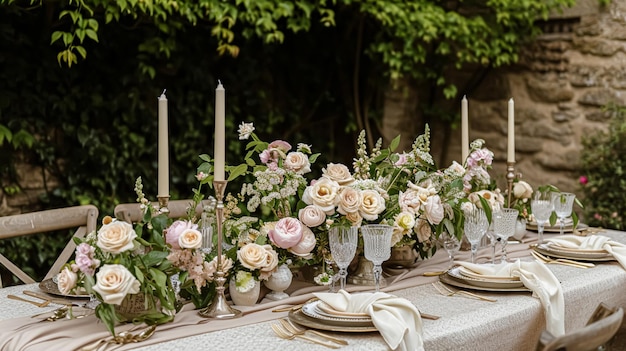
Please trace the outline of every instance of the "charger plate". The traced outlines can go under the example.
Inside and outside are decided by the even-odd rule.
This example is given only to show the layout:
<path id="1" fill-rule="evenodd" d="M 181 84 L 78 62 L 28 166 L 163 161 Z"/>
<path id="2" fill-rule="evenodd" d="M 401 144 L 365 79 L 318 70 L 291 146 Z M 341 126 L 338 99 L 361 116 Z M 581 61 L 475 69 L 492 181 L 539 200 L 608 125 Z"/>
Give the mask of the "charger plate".
<path id="1" fill-rule="evenodd" d="M 318 308 L 319 304 L 324 302 L 320 300 L 315 300 L 302 306 L 301 310 L 303 314 L 310 318 L 317 320 L 326 324 L 330 324 L 344 326 L 348 326 L 348 325 L 365 327 L 373 325 L 370 315 L 359 316 L 361 317 L 335 315 L 323 311 Z"/>
<path id="2" fill-rule="evenodd" d="M 519 280 L 512 280 L 494 279 L 490 279 L 487 277 L 481 279 L 472 277 L 466 276 L 460 273 L 461 266 L 456 266 L 447 271 L 446 275 L 458 281 L 460 281 L 468 285 L 477 287 L 481 288 L 498 289 L 513 289 L 520 288 L 524 287 L 523 283 Z"/>
<path id="3" fill-rule="evenodd" d="M 613 261 L 616 259 L 611 254 L 604 250 L 577 250 L 570 248 L 564 248 L 554 245 L 550 245 L 546 242 L 541 244 L 536 244 L 530 245 L 530 248 L 542 254 L 552 257 L 569 259 L 591 261 Z"/>
<path id="4" fill-rule="evenodd" d="M 45 280 L 44 280 L 39 283 L 39 288 L 44 292 L 53 295 L 66 297 L 73 298 L 88 298 L 90 297 L 87 293 L 83 294 L 64 294 L 59 291 L 57 284 L 54 280 L 54 278 L 50 278 Z"/>
<path id="5" fill-rule="evenodd" d="M 288 317 L 292 322 L 299 324 L 303 326 L 315 329 L 330 331 L 341 332 L 361 333 L 370 332 L 377 332 L 378 330 L 371 324 L 366 326 L 362 326 L 346 323 L 348 324 L 341 325 L 329 324 L 322 320 L 314 318 L 309 317 L 302 312 L 299 308 L 298 310 L 292 311 L 289 312 Z"/>

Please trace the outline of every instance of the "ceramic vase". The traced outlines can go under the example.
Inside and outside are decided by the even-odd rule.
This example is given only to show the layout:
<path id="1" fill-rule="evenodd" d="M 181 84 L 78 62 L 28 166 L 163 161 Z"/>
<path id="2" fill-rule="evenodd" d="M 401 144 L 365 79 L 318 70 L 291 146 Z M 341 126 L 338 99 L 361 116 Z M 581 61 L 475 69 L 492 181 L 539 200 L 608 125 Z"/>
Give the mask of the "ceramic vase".
<path id="1" fill-rule="evenodd" d="M 289 295 L 284 292 L 291 284 L 293 276 L 291 271 L 286 264 L 281 264 L 276 270 L 264 283 L 266 287 L 273 291 L 268 293 L 265 297 L 271 300 L 281 300 L 289 297 Z"/>
<path id="2" fill-rule="evenodd" d="M 232 301 L 235 305 L 246 306 L 251 306 L 256 304 L 259 298 L 260 293 L 261 283 L 255 280 L 255 284 L 253 288 L 246 292 L 241 292 L 237 290 L 236 286 L 236 282 L 233 277 L 229 282 L 229 291 L 230 297 Z"/>

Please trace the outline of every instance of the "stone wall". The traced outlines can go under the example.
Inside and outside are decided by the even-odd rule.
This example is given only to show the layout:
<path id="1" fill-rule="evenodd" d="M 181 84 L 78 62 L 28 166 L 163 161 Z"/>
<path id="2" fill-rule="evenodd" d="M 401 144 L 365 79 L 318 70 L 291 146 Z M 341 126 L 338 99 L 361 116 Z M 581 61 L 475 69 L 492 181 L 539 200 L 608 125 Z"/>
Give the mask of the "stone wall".
<path id="1" fill-rule="evenodd" d="M 15 193 L 0 188 L 0 217 L 17 214 L 31 212 L 41 209 L 40 197 L 44 194 L 58 186 L 58 181 L 50 176 L 51 175 L 41 167 L 27 163 L 18 163 L 15 167 L 18 184 L 11 184 L 6 179 L 4 184 L 9 184 L 9 189 L 14 186 L 18 186 L 21 190 Z"/>
<path id="2" fill-rule="evenodd" d="M 606 129 L 609 115 L 602 110 L 603 106 L 611 102 L 626 106 L 626 1 L 614 1 L 602 9 L 596 0 L 580 1 L 577 6 L 561 14 L 557 14 L 544 24 L 544 34 L 523 51 L 519 64 L 513 67 L 491 71 L 475 92 L 469 97 L 470 140 L 481 138 L 487 140 L 487 145 L 495 154 L 495 165 L 492 173 L 497 176 L 500 187 L 506 185 L 505 172 L 506 168 L 507 102 L 511 97 L 515 100 L 516 144 L 516 169 L 531 185 L 552 184 L 565 191 L 572 191 L 582 196 L 578 182 L 582 138 L 596 131 Z M 445 157 L 447 163 L 460 159 L 460 146 L 452 147 Z M 460 130 L 456 132 L 460 141 Z"/>

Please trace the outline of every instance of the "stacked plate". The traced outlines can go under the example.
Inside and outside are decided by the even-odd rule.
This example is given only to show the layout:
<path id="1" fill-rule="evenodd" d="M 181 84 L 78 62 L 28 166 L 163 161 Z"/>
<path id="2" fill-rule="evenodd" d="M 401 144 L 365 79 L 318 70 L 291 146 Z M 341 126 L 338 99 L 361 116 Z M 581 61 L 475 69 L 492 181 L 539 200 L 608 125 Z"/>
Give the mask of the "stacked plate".
<path id="1" fill-rule="evenodd" d="M 553 257 L 569 259 L 591 261 L 610 261 L 615 259 L 608 251 L 602 249 L 598 250 L 581 249 L 564 247 L 548 242 L 537 245 L 532 245 L 531 248 L 539 253 Z"/>
<path id="2" fill-rule="evenodd" d="M 305 304 L 300 310 L 290 312 L 289 317 L 294 322 L 311 328 L 334 331 L 355 332 L 366 332 L 377 331 L 373 324 L 371 317 L 364 313 L 354 313 L 339 311 L 336 310 L 321 300 L 315 300 Z"/>
<path id="3" fill-rule="evenodd" d="M 548 222 L 544 226 L 544 233 L 560 233 L 560 225 L 558 221 L 552 227 Z M 574 228 L 573 227 L 573 221 L 570 217 L 565 220 L 564 231 L 566 233 L 572 233 Z M 526 229 L 532 231 L 538 231 L 538 226 L 536 222 L 533 221 L 526 224 Z M 577 230 L 581 230 L 588 227 L 587 225 L 578 222 Z"/>
<path id="4" fill-rule="evenodd" d="M 463 288 L 468 288 L 477 290 L 494 291 L 529 291 L 518 277 L 493 276 L 480 274 L 461 266 L 456 266 L 440 277 L 443 282 L 447 284 Z"/>

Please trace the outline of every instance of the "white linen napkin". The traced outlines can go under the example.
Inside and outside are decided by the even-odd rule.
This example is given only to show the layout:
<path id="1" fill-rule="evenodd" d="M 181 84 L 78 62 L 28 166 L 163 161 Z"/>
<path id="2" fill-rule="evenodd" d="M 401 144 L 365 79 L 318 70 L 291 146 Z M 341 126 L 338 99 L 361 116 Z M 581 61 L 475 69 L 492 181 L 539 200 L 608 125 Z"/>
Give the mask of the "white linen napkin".
<path id="1" fill-rule="evenodd" d="M 423 335 L 421 315 L 416 307 L 410 301 L 383 292 L 351 294 L 341 289 L 338 293 L 313 293 L 316 297 L 338 311 L 356 313 L 367 313 L 372 319 L 373 323 L 391 349 L 402 351 L 423 351 Z"/>
<path id="2" fill-rule="evenodd" d="M 546 239 L 546 241 L 558 246 L 566 248 L 589 250 L 600 250 L 604 249 L 608 252 L 626 269 L 626 245 L 613 241 L 608 237 L 600 235 L 582 236 L 567 234 L 569 235 L 564 235 L 554 238 Z"/>
<path id="3" fill-rule="evenodd" d="M 496 265 L 486 264 L 476 264 L 460 261 L 454 262 L 478 274 L 488 276 L 511 277 L 519 277 L 523 284 L 533 292 L 533 296 L 539 298 L 545 311 L 546 319 L 546 327 L 549 332 L 556 336 L 564 334 L 564 299 L 561 284 L 551 271 L 542 263 L 535 261 L 523 262 L 519 260 L 515 262 Z"/>

